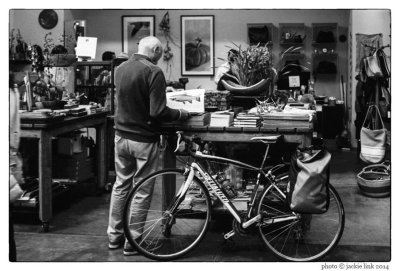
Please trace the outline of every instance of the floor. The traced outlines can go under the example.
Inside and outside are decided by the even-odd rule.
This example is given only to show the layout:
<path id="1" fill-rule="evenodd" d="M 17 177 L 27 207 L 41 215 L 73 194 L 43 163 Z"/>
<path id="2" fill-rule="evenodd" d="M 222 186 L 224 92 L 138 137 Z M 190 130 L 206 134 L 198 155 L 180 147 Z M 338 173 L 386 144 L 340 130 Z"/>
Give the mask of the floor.
<path id="1" fill-rule="evenodd" d="M 87 196 L 74 200 L 56 212 L 50 226 L 50 233 L 40 233 L 40 224 L 32 222 L 32 219 L 18 220 L 15 226 L 18 261 L 33 262 L 121 262 L 129 261 L 144 262 L 151 261 L 143 256 L 123 256 L 122 250 L 108 250 L 106 232 L 108 216 L 109 193 L 103 193 L 99 195 Z M 370 198 L 361 194 L 357 185 L 356 175 L 364 165 L 357 158 L 356 151 L 343 152 L 339 151 L 332 151 L 331 182 L 339 193 L 343 201 L 346 213 L 346 221 L 344 233 L 338 247 L 328 256 L 321 261 L 326 262 L 358 262 L 363 261 L 386 262 L 391 260 L 391 248 L 390 213 L 391 201 L 390 197 L 378 198 Z M 211 229 L 200 245 L 192 252 L 179 261 L 188 262 L 274 262 L 278 260 L 264 246 L 256 234 L 245 238 L 239 237 L 234 237 L 234 242 L 224 243 L 223 234 L 229 231 L 230 218 L 222 216 L 213 222 Z"/>

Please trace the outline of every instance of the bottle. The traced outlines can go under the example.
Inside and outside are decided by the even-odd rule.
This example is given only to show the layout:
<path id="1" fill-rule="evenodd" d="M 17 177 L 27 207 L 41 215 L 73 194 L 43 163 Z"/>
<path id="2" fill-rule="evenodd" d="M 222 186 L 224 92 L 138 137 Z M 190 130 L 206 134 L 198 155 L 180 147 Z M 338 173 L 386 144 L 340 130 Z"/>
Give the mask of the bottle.
<path id="1" fill-rule="evenodd" d="M 234 187 L 231 183 L 229 179 L 226 179 L 224 172 L 218 172 L 217 175 L 216 179 L 217 181 L 221 186 L 221 188 L 225 193 L 228 198 L 231 199 L 237 196 L 237 193 Z"/>
<path id="2" fill-rule="evenodd" d="M 314 83 L 311 79 L 309 82 L 309 94 L 313 95 L 314 97 L 315 93 L 314 88 Z"/>

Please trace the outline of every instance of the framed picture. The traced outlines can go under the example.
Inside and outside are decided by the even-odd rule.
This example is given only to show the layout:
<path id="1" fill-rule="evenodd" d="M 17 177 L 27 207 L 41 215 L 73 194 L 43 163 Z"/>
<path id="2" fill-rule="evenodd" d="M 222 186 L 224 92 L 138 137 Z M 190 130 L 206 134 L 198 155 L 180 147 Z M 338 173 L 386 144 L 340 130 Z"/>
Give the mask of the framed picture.
<path id="1" fill-rule="evenodd" d="M 259 44 L 263 46 L 267 43 L 272 41 L 272 29 L 273 31 L 271 24 L 248 24 L 247 26 L 248 40 L 249 45 L 255 45 Z"/>
<path id="2" fill-rule="evenodd" d="M 136 53 L 138 48 L 138 44 L 140 40 L 144 37 L 149 36 L 155 36 L 155 16 L 122 16 L 122 51 L 126 53 L 130 56 L 132 53 Z"/>
<path id="3" fill-rule="evenodd" d="M 181 70 L 182 75 L 207 75 L 214 76 L 214 15 L 204 16 L 181 16 Z"/>

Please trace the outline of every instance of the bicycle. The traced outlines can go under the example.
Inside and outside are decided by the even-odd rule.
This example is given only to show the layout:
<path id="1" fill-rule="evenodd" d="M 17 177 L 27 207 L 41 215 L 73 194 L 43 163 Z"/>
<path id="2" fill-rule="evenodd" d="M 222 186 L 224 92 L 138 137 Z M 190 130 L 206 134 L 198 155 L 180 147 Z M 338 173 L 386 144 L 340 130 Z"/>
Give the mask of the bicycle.
<path id="1" fill-rule="evenodd" d="M 252 226 L 256 226 L 263 242 L 278 258 L 287 261 L 316 261 L 328 254 L 338 243 L 343 233 L 345 218 L 343 204 L 336 190 L 329 183 L 330 203 L 328 211 L 322 214 L 302 214 L 291 211 L 286 200 L 286 190 L 288 182 L 288 173 L 275 175 L 285 164 L 280 164 L 264 169 L 270 146 L 280 139 L 282 135 L 256 137 L 251 140 L 264 143 L 267 147 L 260 167 L 255 167 L 243 162 L 208 154 L 198 151 L 188 153 L 193 160 L 182 169 L 163 169 L 152 174 L 140 181 L 129 194 L 124 211 L 124 228 L 126 237 L 132 246 L 142 254 L 151 259 L 163 261 L 177 259 L 192 250 L 201 242 L 207 231 L 210 223 L 212 210 L 210 194 L 222 202 L 225 207 L 234 218 L 233 229 L 223 236 L 227 240 L 240 231 L 245 231 Z M 203 164 L 210 161 L 235 165 L 257 173 L 256 183 L 245 214 L 237 210 L 226 192 L 217 180 L 218 176 L 210 174 Z M 149 203 L 142 209 L 135 207 L 143 198 L 142 192 L 149 189 L 153 190 Z M 263 183 L 265 188 L 261 195 L 256 191 Z"/>

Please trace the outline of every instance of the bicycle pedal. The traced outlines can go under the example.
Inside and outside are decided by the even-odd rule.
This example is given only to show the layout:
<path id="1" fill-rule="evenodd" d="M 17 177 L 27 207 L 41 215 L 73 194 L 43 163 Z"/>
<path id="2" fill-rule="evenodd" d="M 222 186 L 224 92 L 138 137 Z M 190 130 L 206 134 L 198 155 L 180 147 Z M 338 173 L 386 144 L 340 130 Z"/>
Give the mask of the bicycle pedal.
<path id="1" fill-rule="evenodd" d="M 225 234 L 224 235 L 224 239 L 227 240 L 233 236 L 235 235 L 235 231 L 233 230 Z"/>

